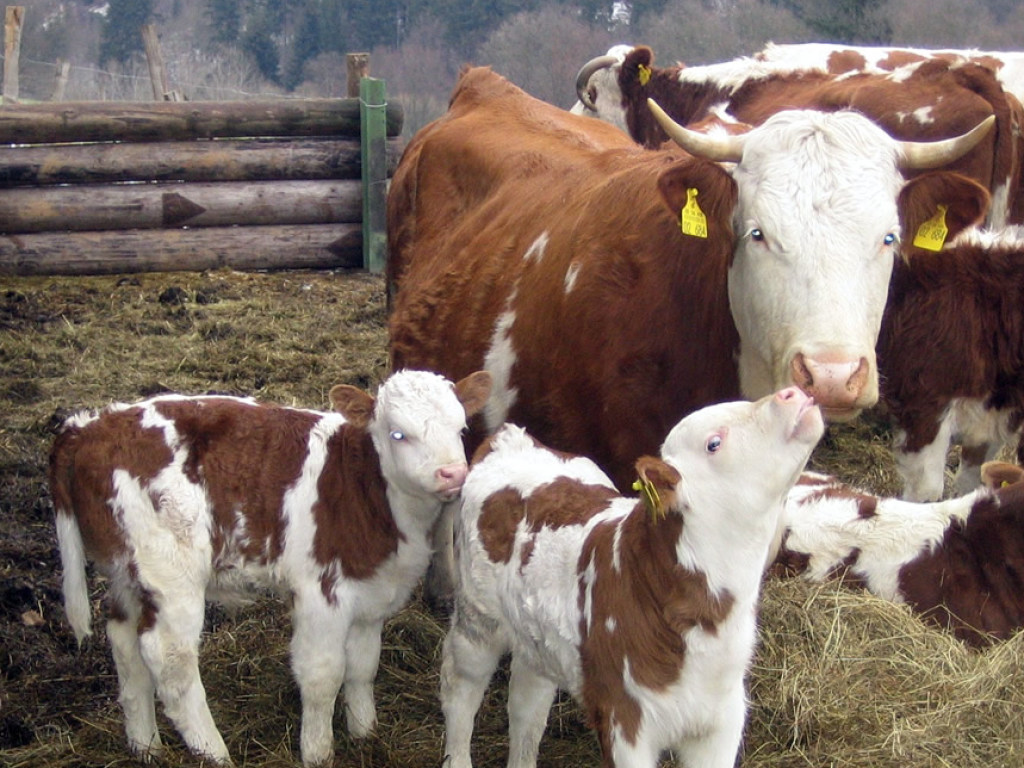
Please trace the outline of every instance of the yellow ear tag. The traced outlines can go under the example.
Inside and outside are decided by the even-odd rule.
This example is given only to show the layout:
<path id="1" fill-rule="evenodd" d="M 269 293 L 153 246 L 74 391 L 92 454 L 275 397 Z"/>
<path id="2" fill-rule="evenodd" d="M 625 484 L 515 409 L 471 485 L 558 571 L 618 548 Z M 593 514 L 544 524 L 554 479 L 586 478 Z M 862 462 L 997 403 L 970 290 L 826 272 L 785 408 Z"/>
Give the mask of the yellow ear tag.
<path id="1" fill-rule="evenodd" d="M 706 216 L 700 208 L 697 202 L 698 189 L 690 187 L 687 191 L 687 201 L 681 212 L 681 229 L 684 234 L 706 239 L 708 235 Z"/>
<path id="2" fill-rule="evenodd" d="M 665 511 L 657 490 L 653 483 L 649 480 L 640 478 L 633 482 L 632 488 L 640 493 L 649 514 L 650 514 L 652 523 L 656 523 L 665 517 Z"/>
<path id="3" fill-rule="evenodd" d="M 920 225 L 913 242 L 913 246 L 932 251 L 941 251 L 948 232 L 945 222 L 946 205 L 938 205 L 936 214 Z"/>
<path id="4" fill-rule="evenodd" d="M 645 65 L 641 64 L 638 67 L 638 80 L 641 86 L 646 86 L 649 82 L 651 78 L 652 72 L 651 68 Z"/>

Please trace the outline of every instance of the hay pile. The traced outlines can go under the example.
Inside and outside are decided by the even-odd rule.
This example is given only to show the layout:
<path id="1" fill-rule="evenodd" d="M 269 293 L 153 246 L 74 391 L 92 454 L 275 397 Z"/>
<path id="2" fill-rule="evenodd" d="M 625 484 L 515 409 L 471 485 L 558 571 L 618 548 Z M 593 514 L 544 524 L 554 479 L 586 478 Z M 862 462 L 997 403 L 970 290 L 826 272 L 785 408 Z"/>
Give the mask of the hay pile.
<path id="1" fill-rule="evenodd" d="M 340 381 L 373 388 L 385 372 L 383 290 L 379 279 L 362 274 L 290 273 L 255 275 L 217 272 L 198 275 L 147 275 L 127 278 L 7 279 L 0 295 L 0 764 L 17 768 L 132 765 L 125 750 L 113 668 L 102 630 L 79 652 L 60 609 L 58 562 L 43 480 L 53 411 L 137 398 L 162 390 L 238 392 L 295 405 L 325 408 L 327 391 Z M 922 624 L 905 609 L 844 588 L 775 580 L 766 586 L 762 616 L 763 635 L 751 679 L 752 708 L 745 744 L 743 767 L 834 766 L 856 768 L 900 766 L 1014 767 L 1024 766 L 1024 695 L 1021 636 L 982 652 L 969 650 L 951 637 Z M 296 766 L 299 701 L 289 670 L 287 609 L 278 601 L 264 601 L 233 616 L 212 607 L 203 648 L 202 672 L 214 715 L 240 766 Z M 441 765 L 443 729 L 437 698 L 439 653 L 445 624 L 416 600 L 387 626 L 376 690 L 380 721 L 377 734 L 357 745 L 344 734 L 344 717 L 336 719 L 337 765 L 399 768 Z M 814 466 L 880 492 L 897 490 L 884 422 L 872 418 L 832 429 L 813 459 Z M 598 749 L 571 702 L 561 698 L 552 710 L 542 750 L 542 767 L 597 765 Z M 479 716 L 474 756 L 480 767 L 505 765 L 504 671 L 499 672 Z M 196 765 L 165 720 L 160 721 L 168 753 L 160 765 Z"/>

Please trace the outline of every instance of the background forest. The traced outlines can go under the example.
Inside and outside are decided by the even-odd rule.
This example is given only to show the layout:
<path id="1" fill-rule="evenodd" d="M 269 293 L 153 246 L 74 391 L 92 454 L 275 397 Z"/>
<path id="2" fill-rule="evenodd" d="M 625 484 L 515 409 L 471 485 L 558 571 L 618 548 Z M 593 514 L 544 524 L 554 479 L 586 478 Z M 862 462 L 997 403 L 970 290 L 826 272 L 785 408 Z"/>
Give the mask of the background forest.
<path id="1" fill-rule="evenodd" d="M 652 45 L 662 65 L 719 61 L 757 51 L 767 42 L 825 41 L 1004 50 L 1017 48 L 1024 37 L 1024 4 L 1015 0 L 625 0 L 108 0 L 19 0 L 26 9 L 21 54 L 21 97 L 48 100 L 53 92 L 58 60 L 70 61 L 71 71 L 64 98 L 71 100 L 152 98 L 139 29 L 145 23 L 156 23 L 172 86 L 193 100 L 246 98 L 272 95 L 343 96 L 346 52 L 370 51 L 372 76 L 386 79 L 389 97 L 403 103 L 408 134 L 442 113 L 459 68 L 463 63 L 488 64 L 535 96 L 567 108 L 574 102 L 574 76 L 582 63 L 619 42 Z"/>

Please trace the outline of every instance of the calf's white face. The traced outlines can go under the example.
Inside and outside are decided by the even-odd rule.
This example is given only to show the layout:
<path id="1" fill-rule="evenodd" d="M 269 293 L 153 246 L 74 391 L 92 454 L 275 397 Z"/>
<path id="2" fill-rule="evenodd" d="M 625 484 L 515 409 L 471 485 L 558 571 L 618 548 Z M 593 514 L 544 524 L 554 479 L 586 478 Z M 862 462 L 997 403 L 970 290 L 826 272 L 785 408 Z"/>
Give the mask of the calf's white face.
<path id="1" fill-rule="evenodd" d="M 334 388 L 330 394 L 333 406 L 351 422 L 366 427 L 377 451 L 383 476 L 400 491 L 412 497 L 452 500 L 460 492 L 467 473 L 467 464 L 462 437 L 467 425 L 466 420 L 482 408 L 490 394 L 491 376 L 484 372 L 478 372 L 463 379 L 453 386 L 448 380 L 436 374 L 423 371 L 400 371 L 388 379 L 379 390 L 375 402 L 367 399 L 359 389 L 342 385 Z"/>
<path id="2" fill-rule="evenodd" d="M 767 508 L 781 501 L 797 478 L 824 430 L 822 415 L 813 400 L 796 387 L 790 387 L 756 401 L 726 403 L 703 409 L 685 417 L 668 435 L 661 449 L 663 459 L 678 471 L 682 479 L 677 489 L 681 502 L 690 509 L 726 511 L 733 508 L 741 512 Z"/>

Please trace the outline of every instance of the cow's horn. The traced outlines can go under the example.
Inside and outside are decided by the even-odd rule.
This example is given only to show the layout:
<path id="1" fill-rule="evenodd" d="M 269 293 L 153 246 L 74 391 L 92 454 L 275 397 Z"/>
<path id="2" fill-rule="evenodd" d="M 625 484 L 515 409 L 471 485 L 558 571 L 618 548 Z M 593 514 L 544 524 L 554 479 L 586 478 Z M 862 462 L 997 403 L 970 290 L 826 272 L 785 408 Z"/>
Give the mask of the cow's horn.
<path id="1" fill-rule="evenodd" d="M 695 156 L 718 162 L 737 162 L 741 161 L 745 139 L 742 135 L 715 137 L 688 129 L 680 125 L 667 115 L 653 99 L 648 99 L 648 106 L 661 126 L 672 140 L 689 153 Z"/>
<path id="2" fill-rule="evenodd" d="M 950 163 L 960 158 L 976 146 L 985 136 L 995 122 L 995 116 L 990 116 L 966 133 L 949 139 L 930 142 L 900 142 L 902 160 L 900 167 L 906 170 L 924 170 L 939 167 Z"/>
<path id="3" fill-rule="evenodd" d="M 601 69 L 610 67 L 619 62 L 620 58 L 610 55 L 602 55 L 589 61 L 579 70 L 576 81 L 576 90 L 579 100 L 590 110 L 596 112 L 597 108 L 590 97 L 588 88 L 590 79 L 594 73 Z"/>

